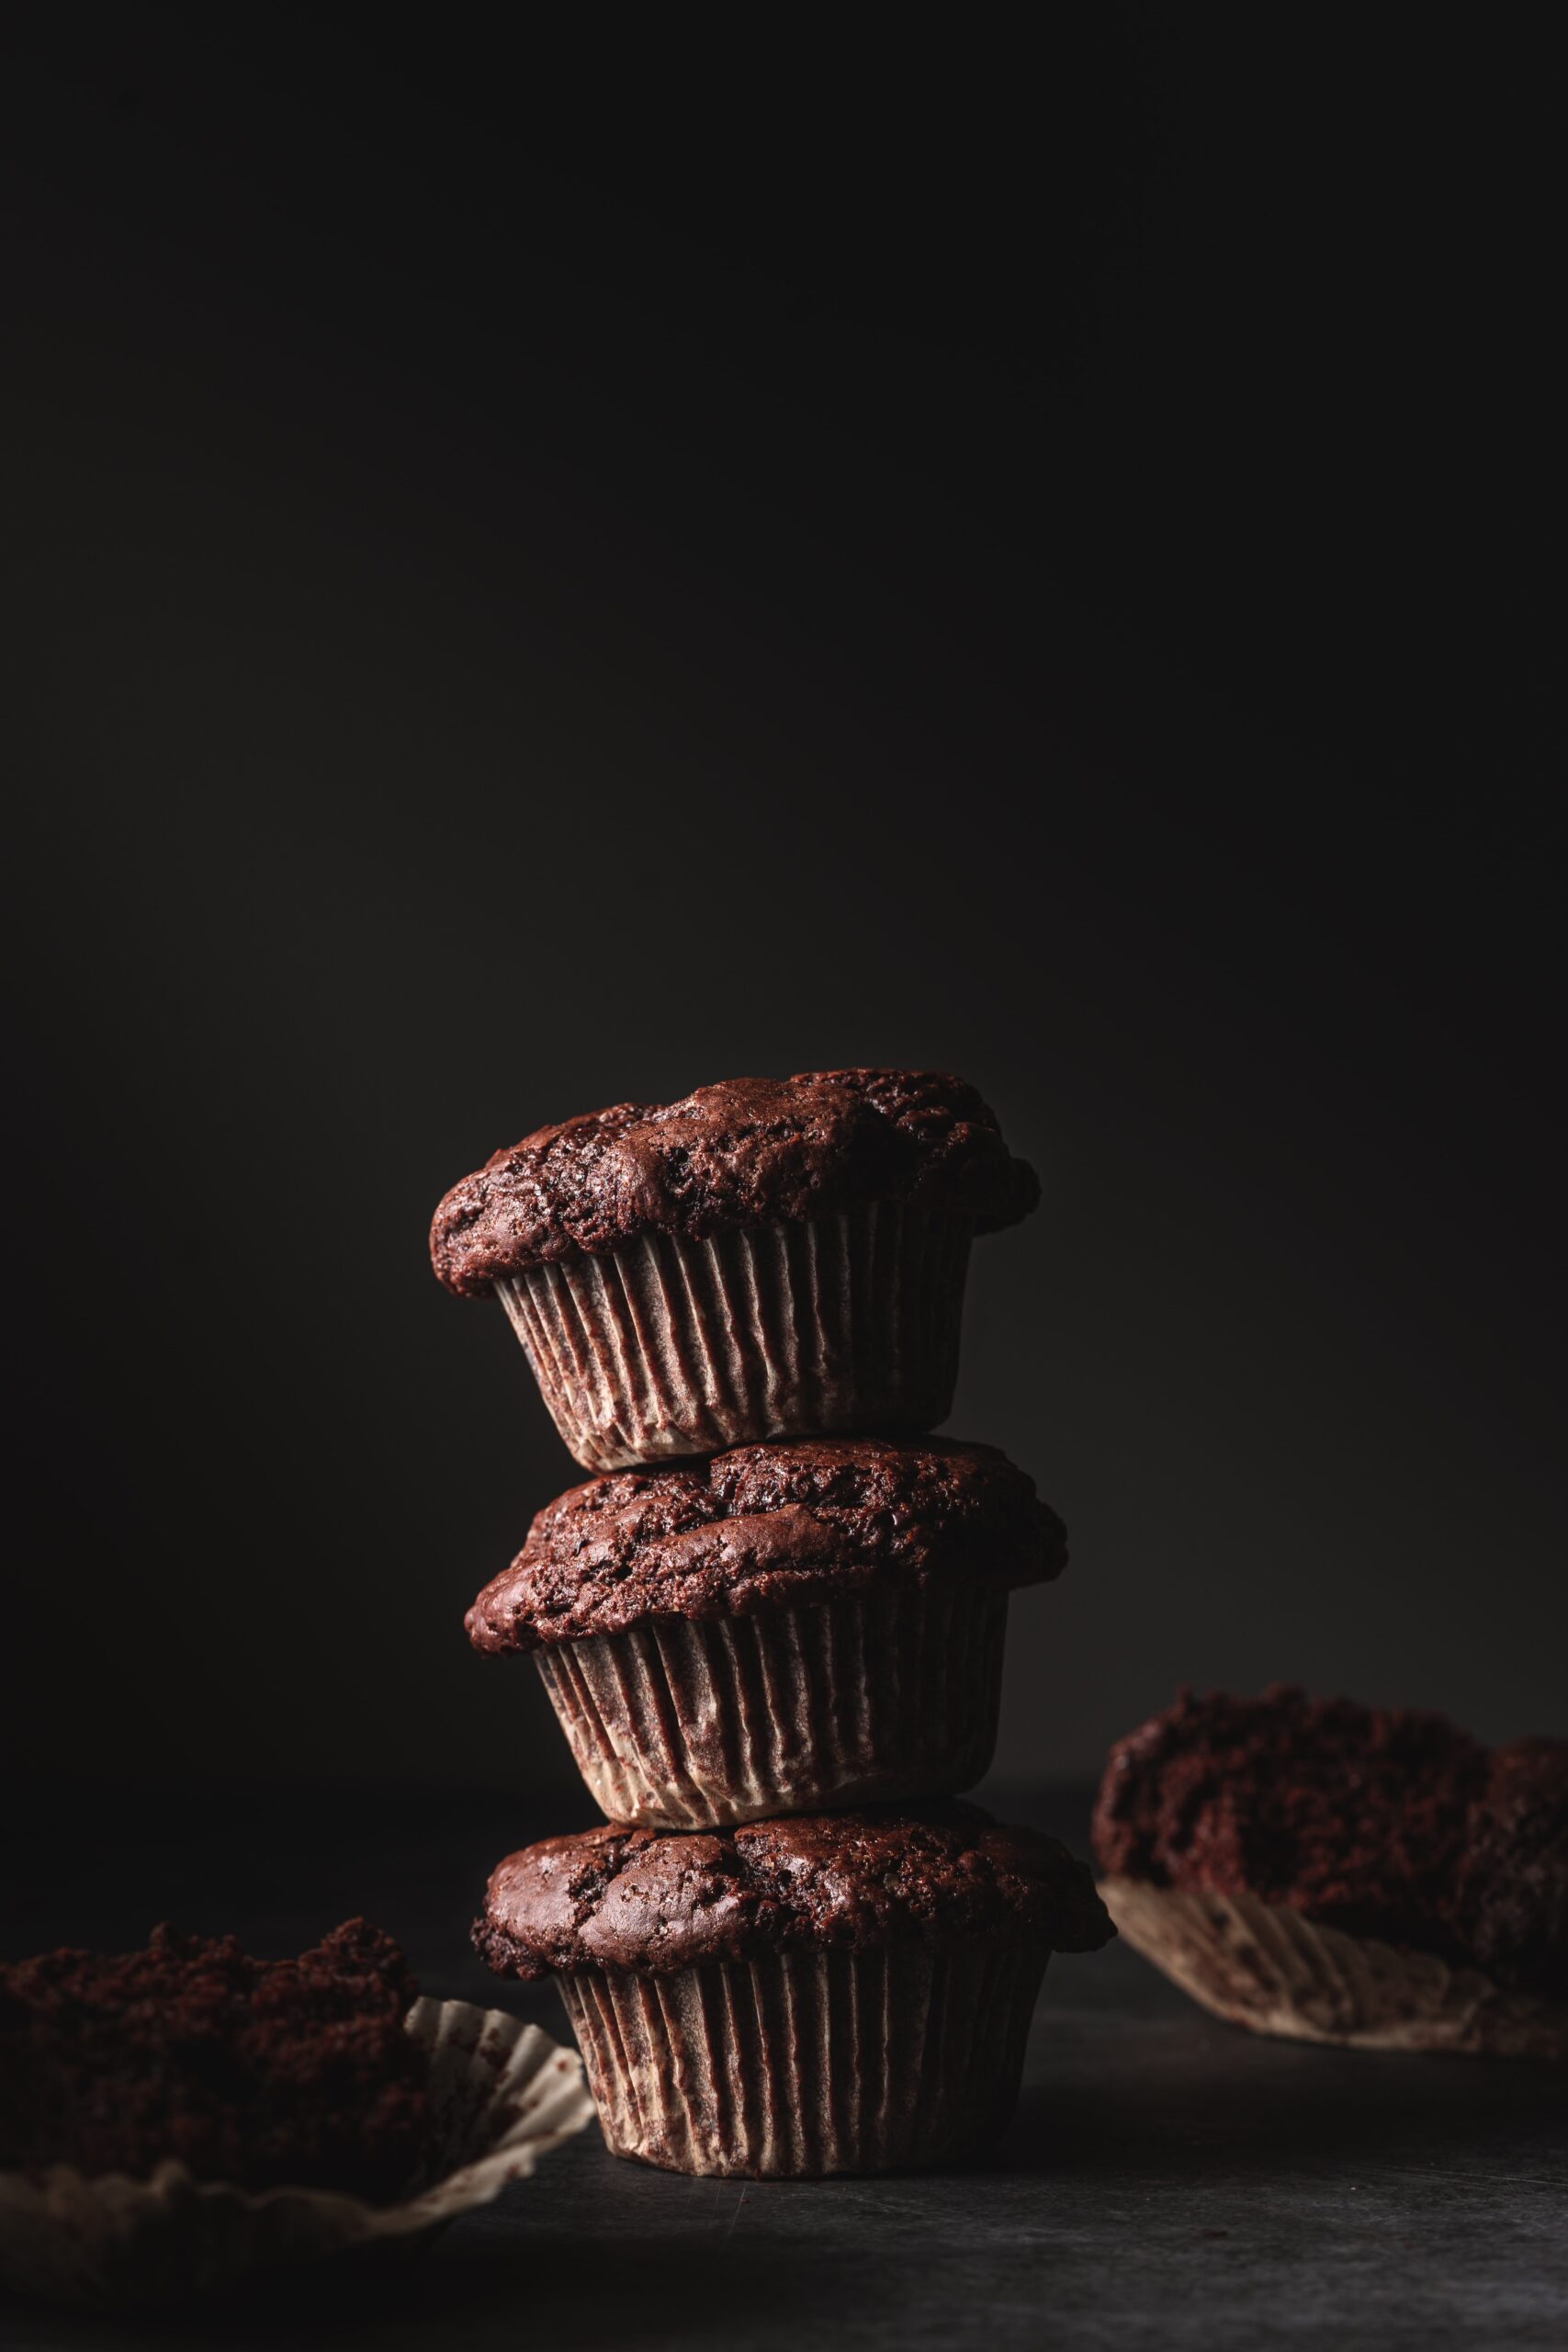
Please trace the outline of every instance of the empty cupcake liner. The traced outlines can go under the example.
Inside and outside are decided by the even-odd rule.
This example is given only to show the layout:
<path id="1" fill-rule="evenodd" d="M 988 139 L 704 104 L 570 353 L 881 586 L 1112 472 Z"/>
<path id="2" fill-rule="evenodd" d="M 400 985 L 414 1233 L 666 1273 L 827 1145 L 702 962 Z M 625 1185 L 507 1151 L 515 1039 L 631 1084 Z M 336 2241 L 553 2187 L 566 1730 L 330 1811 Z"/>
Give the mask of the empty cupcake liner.
<path id="1" fill-rule="evenodd" d="M 621 1633 L 551 1645 L 536 1654 L 539 1669 L 590 1792 L 609 1819 L 671 1829 L 703 1828 L 781 1815 L 953 1793 L 974 1786 L 989 1766 L 997 1732 L 1008 1594 L 991 1584 L 946 1578 L 805 1607 L 705 1621 L 649 1620 Z"/>
<path id="2" fill-rule="evenodd" d="M 650 1233 L 607 1257 L 576 1255 L 498 1280 L 495 1288 L 523 1343 L 561 1437 L 579 1463 L 596 1473 L 777 1437 L 883 1429 L 929 1430 L 949 1414 L 956 1374 L 963 1298 L 972 1230 L 966 1220 L 925 1213 L 893 1199 L 815 1221 L 772 1224 L 695 1241 Z"/>
<path id="3" fill-rule="evenodd" d="M 1506 1991 L 1481 1972 L 1313 1922 L 1290 1907 L 1254 1897 L 1163 1889 L 1124 1878 L 1101 1881 L 1100 1891 L 1122 1936 L 1209 2011 L 1258 2032 L 1365 2049 L 1551 2058 L 1568 2057 L 1568 2005 Z"/>
<path id="4" fill-rule="evenodd" d="M 0 2279 L 15 2290 L 55 2300 L 111 2305 L 169 2301 L 214 2293 L 272 2271 L 356 2248 L 406 2243 L 492 2200 L 507 2184 L 531 2175 L 539 2157 L 581 2129 L 593 2110 L 578 2055 L 503 2012 L 422 1997 L 410 2012 L 409 2030 L 430 2053 L 434 2146 L 427 2184 L 403 2202 L 379 2207 L 347 2194 L 283 2186 L 254 2193 L 231 2184 L 197 2180 L 179 2161 L 166 2162 L 146 2179 L 113 2175 L 88 2177 L 62 2165 L 37 2176 L 0 2172 Z"/>
<path id="5" fill-rule="evenodd" d="M 588 1970 L 560 1980 L 607 2143 L 614 2153 L 673 2171 L 766 2178 L 875 2173 L 933 2165 L 976 2146 L 1006 2126 L 1016 2102 L 1030 2021 L 1047 1957 L 1040 1949 L 941 1949 L 913 1944 L 863 1951 L 787 1950 L 749 1961 L 716 1961 L 660 1976 Z"/>

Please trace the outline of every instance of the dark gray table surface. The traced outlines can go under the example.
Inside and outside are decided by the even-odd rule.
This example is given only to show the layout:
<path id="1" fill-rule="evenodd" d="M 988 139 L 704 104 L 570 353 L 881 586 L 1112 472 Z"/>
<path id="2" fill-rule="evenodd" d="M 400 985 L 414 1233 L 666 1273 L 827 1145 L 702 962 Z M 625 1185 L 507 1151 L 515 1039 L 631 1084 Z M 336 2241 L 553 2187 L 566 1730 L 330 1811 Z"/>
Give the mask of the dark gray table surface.
<path id="1" fill-rule="evenodd" d="M 616 2347 L 1171 2346 L 1263 2352 L 1274 2346 L 1568 2347 L 1568 2075 L 1505 2063 L 1371 2056 L 1263 2041 L 1210 2021 L 1126 1950 L 1054 1962 L 1036 2018 L 1021 2112 L 1009 2136 L 985 2157 L 952 2173 L 853 2181 L 746 2184 L 666 2177 L 611 2159 L 592 2126 L 486 2211 L 462 2220 L 421 2259 L 376 2271 L 317 2272 L 234 2310 L 112 2322 L 18 2303 L 0 2307 L 0 2340 L 25 2352 L 134 2346 Z M 65 1860 L 59 1837 L 33 1843 L 10 1870 L 5 1943 L 13 1951 L 62 1939 L 129 1943 L 164 1913 L 202 1929 L 231 1926 L 261 1951 L 298 1949 L 346 1911 L 362 1909 L 400 1934 L 429 1991 L 508 2005 L 566 2037 L 553 1993 L 495 1985 L 465 1949 L 462 1929 L 488 1861 L 542 1826 L 495 1802 L 304 1792 L 292 1796 L 83 1809 Z M 995 1804 L 1083 1839 L 1081 1798 L 1014 1791 Z"/>

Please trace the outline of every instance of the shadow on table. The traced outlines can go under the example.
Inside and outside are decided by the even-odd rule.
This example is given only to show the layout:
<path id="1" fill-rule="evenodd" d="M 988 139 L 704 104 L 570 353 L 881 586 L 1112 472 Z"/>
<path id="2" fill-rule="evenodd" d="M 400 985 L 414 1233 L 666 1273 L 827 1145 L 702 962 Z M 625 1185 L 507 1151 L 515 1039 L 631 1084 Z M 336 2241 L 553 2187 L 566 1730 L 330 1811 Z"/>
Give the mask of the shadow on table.
<path id="1" fill-rule="evenodd" d="M 1484 2166 L 1490 2148 L 1506 2146 L 1513 2162 L 1538 2145 L 1544 2164 L 1561 2165 L 1568 2134 L 1568 2069 L 1527 2062 L 1350 2052 L 1266 2040 L 1216 2028 L 1134 2073 L 1123 2063 L 1100 2084 L 1079 2069 L 1065 2083 L 1025 2090 L 1014 2125 L 975 2168 L 984 2172 L 1038 2172 L 1076 2177 L 1135 2169 L 1143 2177 L 1219 2168 L 1229 2172 L 1312 2170 L 1367 2160 Z M 1213 2035 L 1224 2044 L 1217 2064 Z"/>
<path id="2" fill-rule="evenodd" d="M 466 2352 L 533 2345 L 599 2352 L 731 2342 L 740 2317 L 786 2308 L 808 2334 L 815 2322 L 853 2312 L 862 2264 L 850 2250 L 816 2252 L 806 2265 L 799 2247 L 703 2229 L 698 2245 L 687 2234 L 561 2239 L 544 2230 L 524 2235 L 457 2225 L 436 2243 L 395 2259 L 344 2259 L 294 2275 L 236 2301 L 111 2315 L 0 2301 L 0 2340 L 32 2352 L 307 2352 L 312 2346 L 397 2352 L 461 2345 Z"/>

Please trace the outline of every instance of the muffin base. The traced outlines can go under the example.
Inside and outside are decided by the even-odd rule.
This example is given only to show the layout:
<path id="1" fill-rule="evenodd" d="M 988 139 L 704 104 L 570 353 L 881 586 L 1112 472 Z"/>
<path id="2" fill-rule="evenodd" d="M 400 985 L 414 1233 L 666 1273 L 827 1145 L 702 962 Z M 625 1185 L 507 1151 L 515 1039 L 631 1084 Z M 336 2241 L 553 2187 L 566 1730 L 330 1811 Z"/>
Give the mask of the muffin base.
<path id="1" fill-rule="evenodd" d="M 874 2173 L 934 2165 L 976 2146 L 1004 2128 L 1015 2108 L 1029 2026 L 1047 1956 L 1037 1949 L 940 1951 L 910 1944 L 860 1951 L 802 1948 L 747 1961 L 716 1961 L 659 1977 L 593 1970 L 559 1980 L 607 2143 L 614 2153 L 671 2171 L 761 2178 Z"/>
<path id="2" fill-rule="evenodd" d="M 1114 1878 L 1100 1882 L 1100 1891 L 1122 1936 L 1201 2005 L 1217 2016 L 1261 2033 L 1370 2050 L 1568 2058 L 1568 2004 L 1506 1991 L 1482 1972 L 1312 1922 L 1288 1906 L 1253 1897 L 1157 1888 L 1141 1882 Z"/>
<path id="3" fill-rule="evenodd" d="M 615 1634 L 553 1645 L 536 1653 L 541 1675 L 589 1790 L 608 1819 L 668 1829 L 698 1829 L 775 1815 L 961 1792 L 984 1776 L 995 1749 L 1008 1596 L 994 1586 L 946 1580 L 809 1606 L 708 1621 L 652 1620 Z"/>
<path id="4" fill-rule="evenodd" d="M 558 1431 L 577 1461 L 597 1473 L 783 1436 L 932 1427 L 952 1409 L 971 1226 L 887 1200 L 816 1221 L 772 1224 L 694 1241 L 652 1233 L 606 1257 L 575 1255 L 500 1279 L 494 1287 L 525 1350 Z"/>

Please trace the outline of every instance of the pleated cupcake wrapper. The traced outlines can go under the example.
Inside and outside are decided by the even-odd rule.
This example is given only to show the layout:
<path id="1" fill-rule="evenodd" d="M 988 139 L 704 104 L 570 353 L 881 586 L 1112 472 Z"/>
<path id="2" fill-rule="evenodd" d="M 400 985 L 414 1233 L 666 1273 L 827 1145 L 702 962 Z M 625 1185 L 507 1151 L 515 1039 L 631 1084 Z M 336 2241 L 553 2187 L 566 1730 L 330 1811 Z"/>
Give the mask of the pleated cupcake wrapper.
<path id="1" fill-rule="evenodd" d="M 1162 1889 L 1125 1879 L 1110 1879 L 1100 1889 L 1121 1935 L 1192 1997 L 1219 2017 L 1266 2034 L 1376 2050 L 1568 2058 L 1568 2004 L 1507 1992 L 1481 1972 L 1315 1923 L 1288 1906 L 1251 1897 Z"/>
<path id="2" fill-rule="evenodd" d="M 609 1819 L 675 1829 L 701 1828 L 773 1815 L 957 1792 L 983 1778 L 995 1747 L 1008 1595 L 991 1585 L 943 1579 L 808 1606 L 707 1621 L 651 1620 L 618 1634 L 550 1646 L 536 1654 L 541 1674 L 590 1792 Z"/>
<path id="3" fill-rule="evenodd" d="M 0 2172 L 0 2279 L 16 2290 L 53 2299 L 110 2305 L 168 2301 L 231 2289 L 271 2272 L 352 2249 L 407 2242 L 493 2199 L 507 2184 L 531 2175 L 539 2157 L 581 2129 L 593 2110 L 579 2058 L 532 2025 L 463 2003 L 420 1999 L 410 2013 L 409 2030 L 429 2052 L 434 2151 L 427 2185 L 400 2203 L 382 2206 L 331 2191 L 281 2187 L 254 2193 L 229 2183 L 197 2181 L 183 2164 L 170 2160 L 143 2180 L 118 2175 L 89 2177 L 60 2165 L 39 2177 Z"/>
<path id="4" fill-rule="evenodd" d="M 771 1953 L 752 1961 L 714 1962 L 659 1976 L 590 1970 L 560 1980 L 607 2143 L 615 2153 L 680 2172 L 765 2177 L 877 2173 L 939 2163 L 982 2143 L 1005 2126 L 1015 2107 L 1029 2026 L 1046 1957 L 1039 1949 L 931 1949 L 909 1944 L 858 1952 L 813 1948 Z"/>
<path id="5" fill-rule="evenodd" d="M 971 1231 L 968 1222 L 884 1201 L 817 1221 L 774 1224 L 694 1241 L 651 1233 L 608 1257 L 578 1256 L 538 1266 L 495 1284 L 564 1442 L 578 1461 L 595 1473 L 785 1435 L 934 1427 L 951 1410 Z"/>

